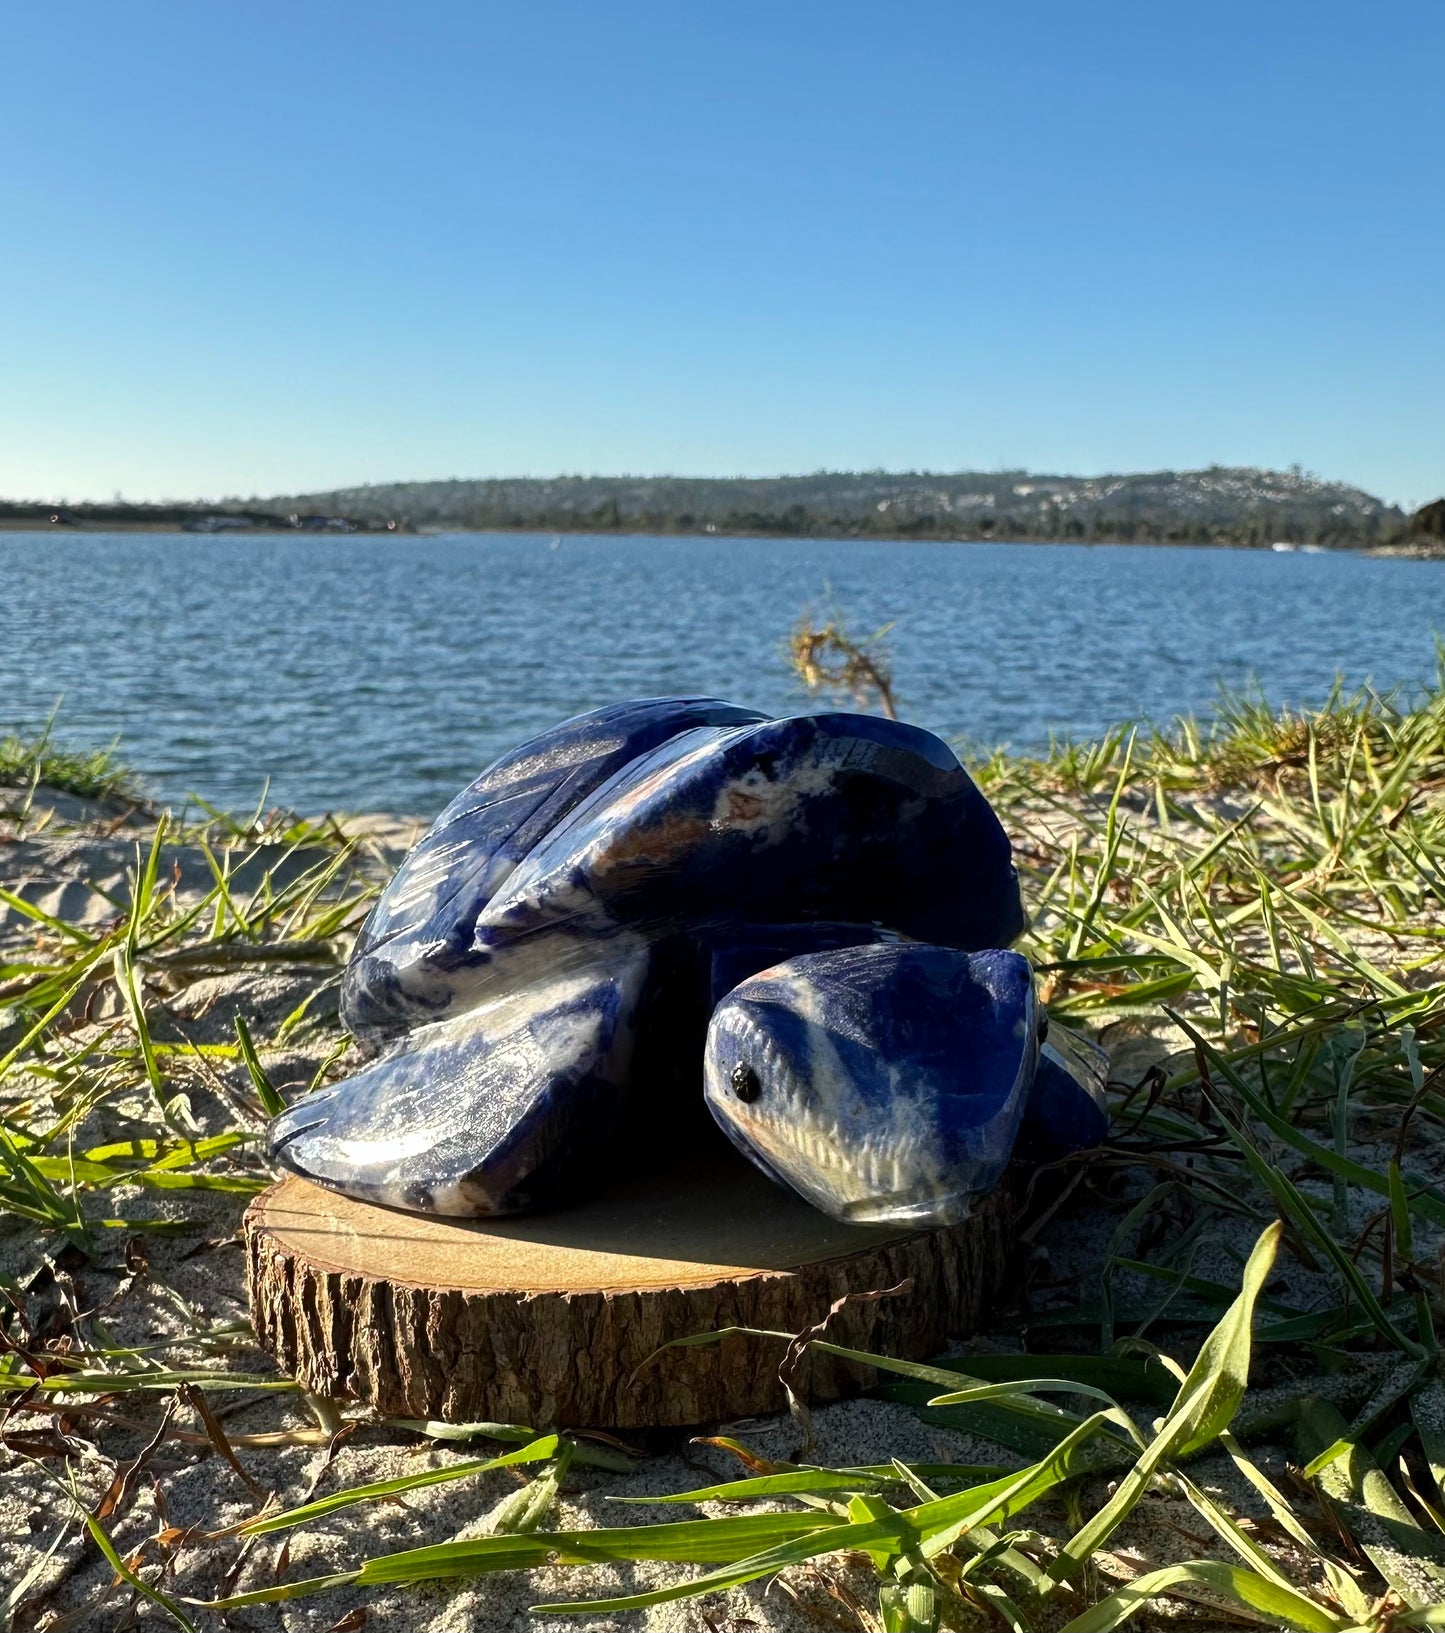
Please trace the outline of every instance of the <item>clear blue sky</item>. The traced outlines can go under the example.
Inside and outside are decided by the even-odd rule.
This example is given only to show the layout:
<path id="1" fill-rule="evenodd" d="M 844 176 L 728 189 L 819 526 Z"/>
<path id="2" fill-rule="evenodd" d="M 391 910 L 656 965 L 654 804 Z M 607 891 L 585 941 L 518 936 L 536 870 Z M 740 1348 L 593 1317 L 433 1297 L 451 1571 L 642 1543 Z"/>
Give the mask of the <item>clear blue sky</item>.
<path id="1" fill-rule="evenodd" d="M 82 498 L 268 493 L 372 480 L 565 471 L 767 473 L 828 467 L 1115 469 L 1294 463 L 1414 504 L 1445 490 L 1445 4 L 1421 3 L 907 3 L 588 3 L 60 0 L 4 9 L 0 42 L 0 495 Z"/>

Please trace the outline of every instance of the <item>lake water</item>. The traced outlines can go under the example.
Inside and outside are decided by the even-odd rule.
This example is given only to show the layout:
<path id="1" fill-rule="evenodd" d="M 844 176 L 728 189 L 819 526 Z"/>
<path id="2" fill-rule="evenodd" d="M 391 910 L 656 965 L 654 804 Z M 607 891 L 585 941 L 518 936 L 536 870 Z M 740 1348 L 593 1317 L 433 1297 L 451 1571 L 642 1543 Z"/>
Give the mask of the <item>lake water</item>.
<path id="1" fill-rule="evenodd" d="M 60 698 L 59 737 L 81 745 L 120 738 L 122 752 L 161 797 L 180 802 L 190 790 L 232 808 L 254 804 L 268 776 L 273 800 L 309 814 L 332 809 L 431 814 L 499 752 L 563 717 L 620 697 L 712 693 L 776 713 L 809 706 L 785 658 L 785 640 L 805 605 L 837 607 L 859 635 L 887 623 L 901 714 L 953 740 L 1035 747 L 1054 735 L 1090 736 L 1125 718 L 1208 710 L 1219 686 L 1257 681 L 1272 700 L 1303 704 L 1323 698 L 1337 672 L 1384 687 L 1421 682 L 1435 672 L 1434 631 L 1445 628 L 1445 565 L 1412 561 L 1194 548 L 575 537 L 552 549 L 547 536 L 265 537 L 0 533 L 0 729 L 36 726 Z"/>

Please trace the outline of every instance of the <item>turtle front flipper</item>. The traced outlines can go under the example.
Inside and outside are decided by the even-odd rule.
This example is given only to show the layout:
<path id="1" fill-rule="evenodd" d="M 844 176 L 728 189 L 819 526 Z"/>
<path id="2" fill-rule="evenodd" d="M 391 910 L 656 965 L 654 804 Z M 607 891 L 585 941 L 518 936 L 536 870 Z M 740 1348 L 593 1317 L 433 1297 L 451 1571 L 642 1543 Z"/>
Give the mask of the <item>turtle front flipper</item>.
<path id="1" fill-rule="evenodd" d="M 414 1030 L 347 1079 L 303 1097 L 272 1121 L 266 1136 L 271 1157 L 307 1179 L 362 1200 L 438 1215 L 476 1217 L 517 1212 L 566 1200 L 585 1187 L 587 1165 L 596 1163 L 623 1123 L 634 1040 L 633 1020 L 646 971 L 647 951 L 612 946 L 606 965 L 576 968 L 455 1017 Z"/>

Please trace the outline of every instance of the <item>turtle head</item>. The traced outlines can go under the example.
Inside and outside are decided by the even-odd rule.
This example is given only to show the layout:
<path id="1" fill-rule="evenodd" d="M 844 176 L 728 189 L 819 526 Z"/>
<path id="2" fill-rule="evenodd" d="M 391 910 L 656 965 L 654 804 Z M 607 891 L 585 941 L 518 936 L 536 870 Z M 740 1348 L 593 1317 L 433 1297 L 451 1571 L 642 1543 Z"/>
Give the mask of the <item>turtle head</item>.
<path id="1" fill-rule="evenodd" d="M 798 956 L 744 981 L 719 1004 L 711 1020 L 705 1058 L 705 1093 L 710 1112 L 733 1144 L 757 1166 L 831 1216 L 847 1222 L 918 1226 L 954 1223 L 966 1215 L 974 1197 L 993 1186 L 1007 1162 L 1038 1056 L 1031 972 L 1023 959 L 1007 951 L 968 956 L 939 948 L 884 944 Z"/>
<path id="2" fill-rule="evenodd" d="M 752 977 L 720 1003 L 710 1023 L 705 1060 L 705 1096 L 709 1111 L 732 1143 L 770 1178 L 794 1190 L 835 1217 L 847 1217 L 857 1166 L 850 1148 L 858 1138 L 839 1115 L 850 1098 L 849 1084 L 840 1077 L 841 1064 L 827 1037 L 809 1024 L 794 1002 L 786 964 Z"/>

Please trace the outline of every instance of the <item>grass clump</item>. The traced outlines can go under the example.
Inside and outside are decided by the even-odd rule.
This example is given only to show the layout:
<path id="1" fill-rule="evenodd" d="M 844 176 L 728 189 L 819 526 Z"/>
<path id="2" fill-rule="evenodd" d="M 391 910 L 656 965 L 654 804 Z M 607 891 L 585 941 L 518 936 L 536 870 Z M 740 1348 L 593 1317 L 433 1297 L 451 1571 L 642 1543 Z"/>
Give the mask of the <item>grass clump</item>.
<path id="1" fill-rule="evenodd" d="M 117 744 L 101 749 L 72 749 L 59 744 L 53 738 L 53 714 L 38 733 L 28 737 L 12 731 L 0 738 L 0 786 L 32 790 L 41 786 L 85 799 L 118 800 L 139 804 L 144 797 L 137 776 L 117 758 Z"/>
<path id="2" fill-rule="evenodd" d="M 635 1501 L 725 1505 L 721 1515 L 581 1529 L 557 1523 L 556 1506 L 580 1468 L 618 1477 L 633 1461 L 608 1444 L 531 1425 L 377 1425 L 317 1402 L 318 1423 L 246 1435 L 229 1416 L 178 1428 L 195 1399 L 302 1398 L 290 1381 L 233 1359 L 244 1331 L 195 1318 L 153 1351 L 115 1341 L 83 1310 L 57 1336 L 15 1287 L 0 1380 L 17 1420 L 63 1400 L 73 1444 L 97 1445 L 117 1401 L 150 1432 L 250 1456 L 381 1432 L 414 1440 L 493 1439 L 521 1449 L 388 1478 L 339 1481 L 207 1538 L 163 1527 L 116 1579 L 116 1592 L 150 1592 L 155 1613 L 196 1620 L 299 1597 L 521 1570 L 664 1562 L 680 1567 L 659 1585 L 548 1603 L 546 1610 L 609 1617 L 765 1580 L 825 1583 L 831 1616 L 858 1629 L 1109 1629 L 1203 1605 L 1212 1626 L 1280 1626 L 1339 1633 L 1445 1625 L 1445 926 L 1445 682 L 1415 699 L 1339 691 L 1318 711 L 1276 712 L 1235 699 L 1210 723 L 1121 730 L 1030 758 L 993 755 L 976 772 L 1012 834 L 1033 922 L 1024 942 L 1054 1016 L 1104 1036 L 1115 1060 L 1112 1134 L 1104 1148 L 1042 1172 L 1021 1234 L 1037 1245 L 1071 1208 L 1107 1222 L 1093 1268 L 1054 1284 L 1038 1272 L 1004 1350 L 925 1364 L 815 1345 L 878 1367 L 895 1407 L 994 1447 L 993 1466 L 892 1457 L 863 1466 L 768 1458 L 740 1439 L 709 1443 L 743 1462 L 743 1475 Z M 159 825 L 138 847 L 130 894 L 107 922 L 67 922 L 34 909 L 0 966 L 0 1213 L 52 1245 L 96 1258 L 137 1222 L 110 1206 L 118 1193 L 169 1204 L 161 1228 L 197 1231 L 264 1179 L 254 1140 L 283 1083 L 276 1065 L 304 1042 L 314 1081 L 347 1042 L 315 996 L 192 1044 L 162 1023 L 184 983 L 215 969 L 290 967 L 324 993 L 375 890 L 343 835 L 302 823 L 216 823 L 178 835 Z M 398 1549 L 363 1543 L 326 1575 L 238 1574 L 253 1542 L 504 1467 L 531 1474 L 491 1512 L 488 1534 Z M 184 900 L 166 861 L 178 839 L 208 856 L 212 888 Z M 125 1517 L 130 1488 L 107 1510 L 101 1493 L 86 1508 L 96 1547 Z M 196 1564 L 202 1545 L 236 1550 L 220 1581 Z M 760 1359 L 794 1349 L 796 1335 L 757 1333 Z"/>

